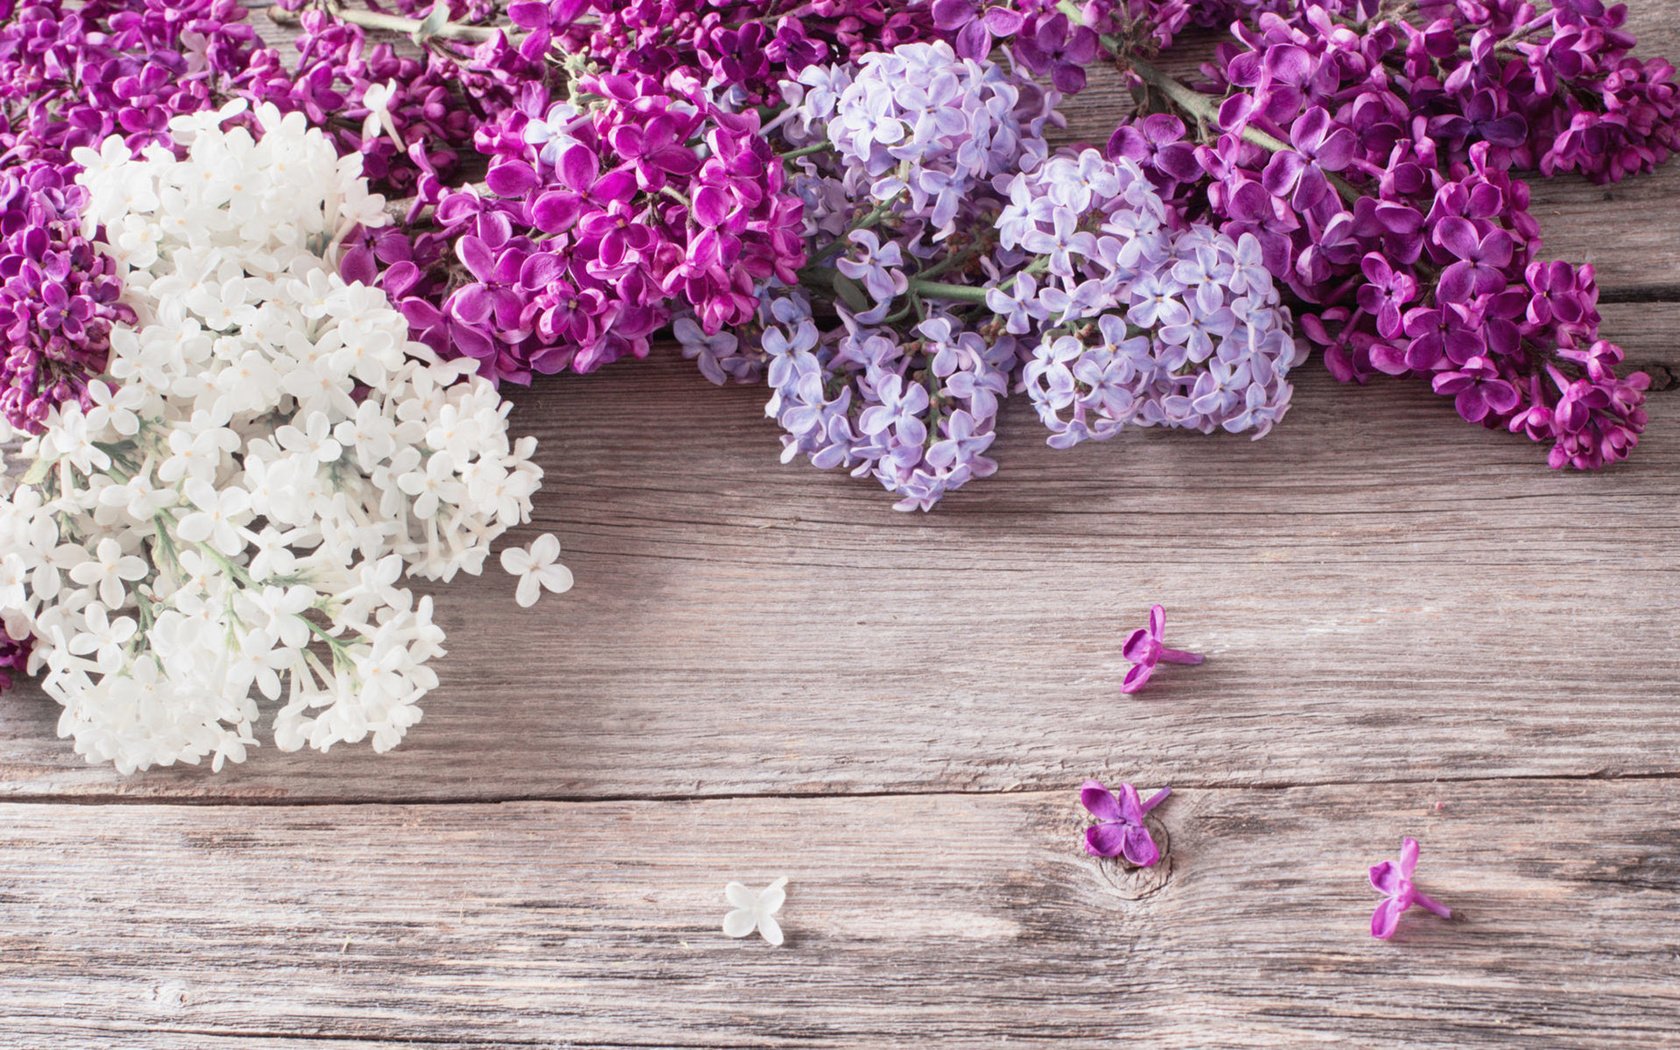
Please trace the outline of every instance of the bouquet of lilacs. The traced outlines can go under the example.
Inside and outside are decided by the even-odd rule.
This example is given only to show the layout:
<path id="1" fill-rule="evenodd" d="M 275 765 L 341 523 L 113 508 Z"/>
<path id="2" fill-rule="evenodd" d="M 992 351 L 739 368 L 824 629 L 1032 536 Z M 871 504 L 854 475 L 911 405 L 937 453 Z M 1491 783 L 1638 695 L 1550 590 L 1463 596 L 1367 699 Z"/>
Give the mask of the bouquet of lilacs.
<path id="1" fill-rule="evenodd" d="M 42 667 L 84 752 L 126 765 L 238 754 L 253 739 L 254 693 L 282 704 L 274 731 L 283 747 L 363 737 L 388 745 L 414 717 L 438 643 L 427 604 L 397 587 L 405 571 L 442 579 L 477 568 L 499 532 L 526 519 L 537 478 L 528 443 L 510 440 L 496 387 L 646 357 L 668 336 L 712 383 L 762 384 L 784 457 L 871 478 L 912 511 L 992 472 L 1001 404 L 1024 396 L 1058 449 L 1144 426 L 1265 436 L 1292 404 L 1291 377 L 1312 348 L 1344 382 L 1395 375 L 1430 384 L 1466 420 L 1545 442 L 1551 466 L 1593 470 L 1627 456 L 1644 428 L 1646 379 L 1600 334 L 1593 268 L 1542 257 L 1525 174 L 1614 180 L 1653 169 L 1680 143 L 1680 90 L 1666 61 L 1634 58 L 1623 8 L 1570 0 L 1543 11 L 1521 0 L 862 0 L 285 0 L 270 16 L 296 26 L 295 54 L 263 45 L 234 0 L 0 0 L 0 412 L 20 440 L 0 549 L 0 671 Z M 1099 147 L 1061 142 L 1062 109 L 1099 63 L 1123 69 L 1140 103 Z M 548 538 L 504 555 L 523 605 L 569 581 Z M 1196 83 L 1169 78 L 1153 62 L 1192 26 L 1230 31 Z"/>
<path id="2" fill-rule="evenodd" d="M 389 749 L 420 716 L 417 703 L 437 682 L 430 662 L 444 651 L 430 600 L 401 586 L 405 575 L 441 579 L 479 571 L 494 539 L 528 517 L 541 472 L 530 460 L 536 442 L 507 434 L 507 405 L 469 359 L 446 362 L 409 337 L 407 324 L 379 289 L 344 282 L 334 259 L 349 231 L 385 223 L 384 200 L 370 193 L 357 156 L 341 157 L 319 130 L 266 104 L 247 117 L 240 102 L 169 122 L 171 148 L 149 143 L 137 159 L 116 136 L 74 152 L 83 228 L 123 284 L 122 312 L 108 328 L 109 372 L 88 384 L 85 398 L 56 404 L 14 454 L 22 475 L 7 475 L 0 518 L 0 605 L 10 637 L 34 640 L 31 667 L 64 709 L 60 729 L 90 761 L 110 761 L 124 771 L 180 761 L 241 761 L 256 738 L 260 698 L 276 703 L 272 737 L 283 750 L 370 739 L 376 751 Z"/>
<path id="3" fill-rule="evenodd" d="M 1363 0 L 932 0 L 899 5 L 873 0 L 663 0 L 357 4 L 286 0 L 278 14 L 299 28 L 295 62 L 255 43 L 233 10 L 202 0 L 161 21 L 135 0 L 108 0 L 74 16 L 51 7 L 1 52 L 52 100 L 18 110 L 19 142 L 74 139 L 33 129 L 43 115 L 115 104 L 135 146 L 164 109 L 239 95 L 303 114 L 404 202 L 401 222 L 356 228 L 343 239 L 342 276 L 383 289 L 418 339 L 444 357 L 471 356 L 491 381 L 515 383 L 646 356 L 668 331 L 712 382 L 764 383 L 785 455 L 875 478 L 910 510 L 988 472 L 1000 400 L 1026 393 L 1057 447 L 1143 425 L 1265 434 L 1290 405 L 1290 372 L 1314 343 L 1337 378 L 1362 382 L 1384 371 L 1423 377 L 1468 419 L 1551 442 L 1553 466 L 1595 467 L 1625 456 L 1643 427 L 1643 376 L 1617 374 L 1620 350 L 1598 337 L 1592 269 L 1542 261 L 1518 168 L 1614 179 L 1658 164 L 1679 139 L 1672 69 L 1631 57 L 1621 9 L 1573 0 L 1544 13 L 1518 0 L 1417 0 L 1412 21 Z M 1093 63 L 1128 69 L 1149 112 L 1124 120 L 1102 150 L 1052 145 L 1064 94 L 1082 90 Z M 1233 30 L 1200 86 L 1165 78 L 1150 61 L 1191 25 Z M 141 44 L 130 78 L 97 77 L 85 91 L 53 72 L 120 33 Z M 55 366 L 51 398 L 78 396 L 78 368 Z M 171 95 L 138 91 L 173 70 L 185 85 Z M 394 30 L 420 44 L 417 57 L 377 38 Z M 41 45 L 54 25 L 71 43 Z"/>

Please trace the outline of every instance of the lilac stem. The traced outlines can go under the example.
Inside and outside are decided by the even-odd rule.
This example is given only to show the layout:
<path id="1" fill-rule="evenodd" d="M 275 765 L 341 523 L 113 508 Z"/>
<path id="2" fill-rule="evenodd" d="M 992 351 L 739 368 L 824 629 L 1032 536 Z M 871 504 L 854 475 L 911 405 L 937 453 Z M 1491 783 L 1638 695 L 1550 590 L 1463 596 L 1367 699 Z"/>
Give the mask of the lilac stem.
<path id="1" fill-rule="evenodd" d="M 1163 647 L 1160 651 L 1159 660 L 1168 663 L 1186 665 L 1196 665 L 1202 663 L 1206 657 L 1200 654 Z"/>
<path id="2" fill-rule="evenodd" d="M 1141 803 L 1141 811 L 1146 814 L 1166 799 L 1171 793 L 1171 788 L 1167 785 Z"/>
<path id="3" fill-rule="evenodd" d="M 1413 902 L 1434 914 L 1444 919 L 1451 918 L 1451 909 L 1437 902 L 1414 888 L 1413 893 Z"/>

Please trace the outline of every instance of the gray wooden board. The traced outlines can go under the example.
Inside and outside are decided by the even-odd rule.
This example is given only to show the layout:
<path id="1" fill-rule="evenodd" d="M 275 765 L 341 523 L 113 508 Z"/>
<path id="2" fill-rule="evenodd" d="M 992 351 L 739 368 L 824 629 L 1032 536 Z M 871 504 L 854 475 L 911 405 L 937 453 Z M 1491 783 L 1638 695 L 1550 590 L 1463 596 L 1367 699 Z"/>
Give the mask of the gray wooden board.
<path id="1" fill-rule="evenodd" d="M 1680 955 L 1675 950 L 1680 818 L 1680 386 L 1680 167 L 1610 188 L 1563 178 L 1534 187 L 1549 255 L 1595 262 L 1606 294 L 1605 331 L 1656 377 L 1650 429 L 1630 464 L 1592 476 L 1547 472 L 1537 446 L 1465 425 L 1417 383 L 1340 387 L 1309 363 L 1290 418 L 1264 441 L 1144 432 L 1063 453 L 1047 449 L 1024 401 L 1007 408 L 996 476 L 953 495 L 933 515 L 896 515 L 873 484 L 781 464 L 758 389 L 713 390 L 672 354 L 516 393 L 515 429 L 538 434 L 548 478 L 531 528 L 559 534 L 578 588 L 521 612 L 499 572 L 437 591 L 451 651 L 423 721 L 396 753 L 279 754 L 271 746 L 220 777 L 193 768 L 126 777 L 84 765 L 54 733 L 58 708 L 30 685 L 0 699 L 0 957 L 0 1047 L 384 1045 L 973 1045 L 1136 1038 L 1167 1046 L 1419 1045 L 1672 1046 L 1680 1017 Z M 1091 774 L 1178 789 L 1159 815 L 1170 858 L 1152 874 L 1126 874 L 1079 851 L 1077 784 Z M 1408 832 L 1425 840 L 1421 885 L 1464 914 L 1451 924 L 1414 911 L 1393 945 L 1370 940 L 1364 870 Z M 1169 641 L 1210 653 L 1202 668 L 1169 668 L 1140 698 L 1119 697 L 1120 641 L 1157 599 L 1169 607 Z M 723 882 L 793 876 L 781 951 L 721 936 Z M 1078 102 L 1068 137 L 1101 139 L 1123 105 L 1109 76 Z M 1647 53 L 1680 54 L 1680 7 L 1668 0 L 1632 12 Z"/>
<path id="2" fill-rule="evenodd" d="M 1332 1038 L 1346 1045 L 1672 1046 L 1680 1008 L 1680 965 L 1672 925 L 1680 868 L 1672 782 L 1634 779 L 1181 790 L 1156 812 L 1167 859 L 1141 874 L 1084 856 L 1077 843 L 1082 817 L 1074 792 L 652 802 L 244 807 L 0 805 L 0 1022 L 12 1045 L 89 1045 L 94 1030 L 132 1046 L 172 1046 L 175 1032 L 544 1045 L 968 1045 L 1139 1039 L 1144 1045 L 1293 1046 Z M 1391 855 L 1408 832 L 1424 841 L 1418 884 L 1459 913 L 1449 923 L 1413 909 L 1390 944 L 1370 939 L 1367 865 Z M 759 885 L 789 875 L 783 948 L 721 935 L 726 880 Z M 1117 778 L 1133 773 L 1116 738 L 1113 763 L 1090 771 Z"/>

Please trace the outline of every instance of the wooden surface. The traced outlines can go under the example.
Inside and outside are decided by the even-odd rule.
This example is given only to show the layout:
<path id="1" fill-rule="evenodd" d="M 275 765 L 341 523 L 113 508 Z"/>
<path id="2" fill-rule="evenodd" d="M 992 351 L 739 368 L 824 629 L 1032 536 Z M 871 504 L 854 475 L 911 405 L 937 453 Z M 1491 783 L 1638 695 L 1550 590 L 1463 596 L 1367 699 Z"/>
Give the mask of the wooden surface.
<path id="1" fill-rule="evenodd" d="M 1630 464 L 1592 476 L 1547 472 L 1537 446 L 1465 425 L 1416 383 L 1338 387 L 1315 362 L 1303 370 L 1291 416 L 1264 442 L 1143 432 L 1061 453 L 1046 448 L 1024 402 L 1007 408 L 998 477 L 965 488 L 928 516 L 895 515 L 873 485 L 778 463 L 758 390 L 715 390 L 671 357 L 547 383 L 519 396 L 515 427 L 539 434 L 547 482 L 531 529 L 558 533 L 579 586 L 522 613 L 502 574 L 449 587 L 438 606 L 451 651 L 423 720 L 397 752 L 283 755 L 268 747 L 229 773 L 169 769 L 127 778 L 84 765 L 54 733 L 58 707 L 27 686 L 0 703 L 0 1047 L 736 1046 L 1087 1045 L 1122 1037 L 1150 1046 L 1674 1046 L 1680 1023 L 1680 302 L 1680 164 L 1616 188 L 1538 183 L 1535 208 L 1555 255 L 1595 261 L 1607 293 L 1605 330 L 1656 376 L 1649 433 Z M 1132 875 L 1082 854 L 1076 788 L 1087 775 L 1176 788 L 1157 814 L 1164 864 Z M 1449 923 L 1411 912 L 1393 944 L 1371 940 L 1365 866 L 1392 854 L 1404 833 L 1424 841 L 1419 884 L 1461 914 Z M 1120 641 L 1157 599 L 1169 608 L 1169 641 L 1210 654 L 1202 668 L 1169 669 L 1140 698 L 1119 697 Z M 721 935 L 725 881 L 764 882 L 790 875 L 783 949 Z M 1642 5 L 1631 18 L 1647 53 L 1680 55 L 1680 2 Z M 1089 135 L 1114 116 L 1115 99 L 1097 90 L 1075 125 Z"/>

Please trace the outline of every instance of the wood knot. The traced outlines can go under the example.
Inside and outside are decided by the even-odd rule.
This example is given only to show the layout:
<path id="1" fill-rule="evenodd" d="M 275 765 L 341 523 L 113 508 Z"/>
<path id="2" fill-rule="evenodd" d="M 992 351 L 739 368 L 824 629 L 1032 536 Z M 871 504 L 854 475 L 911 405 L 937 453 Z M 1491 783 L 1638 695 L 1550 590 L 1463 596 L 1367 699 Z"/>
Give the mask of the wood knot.
<path id="1" fill-rule="evenodd" d="M 1145 824 L 1158 848 L 1160 858 L 1151 867 L 1141 867 L 1130 864 L 1123 857 L 1109 858 L 1095 858 L 1099 876 L 1116 896 L 1126 900 L 1140 901 L 1152 896 L 1164 888 L 1171 879 L 1174 864 L 1170 836 L 1165 827 L 1153 813 L 1145 817 Z"/>

